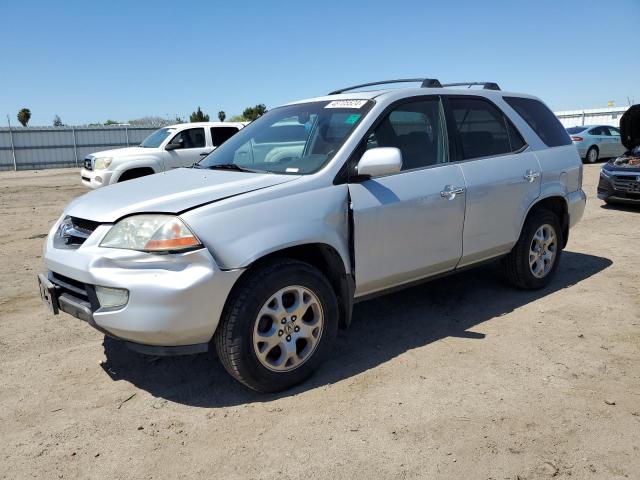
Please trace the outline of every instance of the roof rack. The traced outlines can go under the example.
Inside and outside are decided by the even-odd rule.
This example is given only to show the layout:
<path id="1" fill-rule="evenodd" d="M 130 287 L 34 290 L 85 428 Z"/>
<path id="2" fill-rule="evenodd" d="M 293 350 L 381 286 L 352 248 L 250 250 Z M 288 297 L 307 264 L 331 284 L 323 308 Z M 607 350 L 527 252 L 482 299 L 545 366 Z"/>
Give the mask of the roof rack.
<path id="1" fill-rule="evenodd" d="M 443 84 L 442 87 L 466 86 L 471 87 L 471 86 L 482 85 L 483 89 L 492 90 L 501 90 L 498 84 L 493 82 L 462 82 L 460 83 L 453 83 Z"/>
<path id="2" fill-rule="evenodd" d="M 441 88 L 442 84 L 436 79 L 426 78 L 412 78 L 408 79 L 397 79 L 380 81 L 367 83 L 348 87 L 333 91 L 328 94 L 333 95 L 342 93 L 347 91 L 370 86 L 398 83 L 421 82 L 421 88 Z"/>

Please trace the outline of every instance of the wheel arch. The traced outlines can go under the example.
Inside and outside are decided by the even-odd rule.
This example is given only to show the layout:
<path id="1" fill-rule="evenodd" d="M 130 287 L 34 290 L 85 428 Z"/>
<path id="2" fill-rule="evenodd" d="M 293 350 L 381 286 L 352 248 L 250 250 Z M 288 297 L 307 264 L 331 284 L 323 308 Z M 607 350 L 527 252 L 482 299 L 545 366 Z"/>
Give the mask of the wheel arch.
<path id="1" fill-rule="evenodd" d="M 252 272 L 274 259 L 283 258 L 292 259 L 307 263 L 313 266 L 325 275 L 332 287 L 337 297 L 339 308 L 339 325 L 342 329 L 350 326 L 355 288 L 352 275 L 347 271 L 345 263 L 339 253 L 333 246 L 323 243 L 307 243 L 286 247 L 269 252 L 251 262 L 236 283 L 236 287 L 242 284 L 242 280 L 249 276 Z"/>
<path id="2" fill-rule="evenodd" d="M 111 183 L 116 183 L 127 173 L 137 170 L 151 171 L 152 172 L 147 174 L 159 173 L 163 170 L 158 162 L 152 158 L 142 158 L 129 161 L 125 161 L 121 164 L 117 166 L 111 179 Z"/>
<path id="3" fill-rule="evenodd" d="M 564 248 L 568 242 L 569 230 L 569 220 L 568 205 L 566 199 L 561 195 L 551 195 L 539 199 L 530 206 L 520 228 L 520 232 L 521 232 L 529 217 L 535 212 L 542 209 L 552 211 L 558 218 L 562 228 L 562 248 Z"/>

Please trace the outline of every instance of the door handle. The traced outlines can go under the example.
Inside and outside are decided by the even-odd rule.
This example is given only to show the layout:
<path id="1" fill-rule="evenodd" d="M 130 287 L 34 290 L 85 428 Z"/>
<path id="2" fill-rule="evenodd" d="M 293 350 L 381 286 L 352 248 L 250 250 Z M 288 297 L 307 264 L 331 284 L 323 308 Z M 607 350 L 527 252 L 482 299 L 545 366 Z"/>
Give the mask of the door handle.
<path id="1" fill-rule="evenodd" d="M 200 156 L 206 156 L 210 154 L 212 152 L 210 151 L 211 152 L 206 152 L 200 153 Z"/>
<path id="2" fill-rule="evenodd" d="M 440 193 L 441 197 L 445 198 L 449 200 L 453 200 L 458 194 L 463 194 L 464 192 L 464 188 L 460 187 L 454 187 L 450 185 L 446 185 L 442 191 Z"/>
<path id="3" fill-rule="evenodd" d="M 540 177 L 540 172 L 534 172 L 531 170 L 527 170 L 524 176 L 522 177 L 530 183 L 534 182 L 534 180 Z"/>

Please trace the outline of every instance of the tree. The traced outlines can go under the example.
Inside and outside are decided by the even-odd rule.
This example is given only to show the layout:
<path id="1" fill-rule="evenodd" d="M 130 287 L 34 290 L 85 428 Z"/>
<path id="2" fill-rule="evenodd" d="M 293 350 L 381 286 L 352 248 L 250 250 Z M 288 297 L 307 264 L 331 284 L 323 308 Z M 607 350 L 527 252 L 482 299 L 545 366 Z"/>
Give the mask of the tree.
<path id="1" fill-rule="evenodd" d="M 263 104 L 258 104 L 253 107 L 247 107 L 243 112 L 243 117 L 248 121 L 253 121 L 263 115 L 267 112 L 266 106 Z"/>
<path id="2" fill-rule="evenodd" d="M 223 111 L 219 111 L 218 114 L 218 119 L 222 122 L 224 122 L 226 117 L 226 113 Z"/>
<path id="3" fill-rule="evenodd" d="M 121 122 L 115 121 L 117 120 L 108 119 L 104 124 L 105 126 L 116 125 L 120 123 Z"/>
<path id="4" fill-rule="evenodd" d="M 162 127 L 171 124 L 171 120 L 155 115 L 150 116 L 146 116 L 135 119 L 129 120 L 129 125 L 139 126 L 143 126 Z"/>
<path id="5" fill-rule="evenodd" d="M 62 127 L 63 125 L 63 124 L 60 117 L 57 115 L 55 115 L 53 121 L 53 126 L 56 127 Z"/>
<path id="6" fill-rule="evenodd" d="M 31 113 L 29 109 L 25 108 L 23 108 L 17 113 L 17 118 L 20 123 L 23 127 L 27 127 L 29 121 L 31 117 Z"/>
<path id="7" fill-rule="evenodd" d="M 243 115 L 239 114 L 235 115 L 233 115 L 230 119 L 231 122 L 242 122 L 246 121 L 245 117 Z"/>
<path id="8" fill-rule="evenodd" d="M 208 122 L 210 117 L 209 116 L 209 115 L 203 113 L 200 107 L 198 107 L 196 111 L 191 113 L 190 118 L 190 122 Z"/>

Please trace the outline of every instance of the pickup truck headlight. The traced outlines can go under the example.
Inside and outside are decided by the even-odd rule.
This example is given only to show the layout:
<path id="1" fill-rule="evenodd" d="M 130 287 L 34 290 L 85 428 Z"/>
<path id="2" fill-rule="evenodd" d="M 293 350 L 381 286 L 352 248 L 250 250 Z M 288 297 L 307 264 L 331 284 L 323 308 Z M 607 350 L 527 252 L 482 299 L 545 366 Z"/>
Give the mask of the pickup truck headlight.
<path id="1" fill-rule="evenodd" d="M 173 215 L 159 214 L 140 214 L 124 218 L 115 224 L 105 236 L 100 245 L 102 247 L 126 249 L 149 252 L 178 252 L 203 247 L 195 235 L 179 217 Z"/>
<path id="2" fill-rule="evenodd" d="M 108 168 L 112 162 L 113 158 L 111 157 L 97 157 L 95 160 L 95 167 L 94 165 L 95 170 L 103 170 Z"/>

